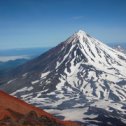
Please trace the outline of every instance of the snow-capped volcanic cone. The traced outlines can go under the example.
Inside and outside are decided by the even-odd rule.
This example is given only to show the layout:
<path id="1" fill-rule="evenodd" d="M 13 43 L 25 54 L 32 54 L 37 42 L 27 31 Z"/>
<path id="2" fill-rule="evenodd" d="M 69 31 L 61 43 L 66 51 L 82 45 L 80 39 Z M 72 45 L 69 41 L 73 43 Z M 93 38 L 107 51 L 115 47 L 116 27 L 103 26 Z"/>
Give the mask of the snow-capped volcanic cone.
<path id="1" fill-rule="evenodd" d="M 7 92 L 20 98 L 28 102 L 37 106 L 47 108 L 54 109 L 63 109 L 64 111 L 67 109 L 73 109 L 79 114 L 78 119 L 74 113 L 72 117 L 68 113 L 66 117 L 63 111 L 57 112 L 58 113 L 65 117 L 65 119 L 71 119 L 79 121 L 83 121 L 83 119 L 89 117 L 90 114 L 94 113 L 94 109 L 89 111 L 89 106 L 92 107 L 104 109 L 105 113 L 106 111 L 106 116 L 111 115 L 107 113 L 114 111 L 113 117 L 118 117 L 120 121 L 123 119 L 126 113 L 125 112 L 126 90 L 126 55 L 111 48 L 101 42 L 83 31 L 80 31 L 74 34 L 65 41 L 43 54 L 37 58 L 19 67 L 11 72 L 8 77 L 5 78 L 3 82 L 6 83 L 1 88 Z M 97 110 L 92 118 L 97 118 L 100 110 Z M 75 108 L 79 108 L 81 107 L 86 109 L 83 111 L 76 111 Z M 51 110 L 52 114 L 54 112 Z"/>

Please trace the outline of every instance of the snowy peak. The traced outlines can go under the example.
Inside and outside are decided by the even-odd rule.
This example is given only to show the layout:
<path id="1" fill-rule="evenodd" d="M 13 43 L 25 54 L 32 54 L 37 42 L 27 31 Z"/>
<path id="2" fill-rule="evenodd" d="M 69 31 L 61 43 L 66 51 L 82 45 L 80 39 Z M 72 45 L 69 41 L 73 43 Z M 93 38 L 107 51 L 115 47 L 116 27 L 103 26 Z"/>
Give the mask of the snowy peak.
<path id="1" fill-rule="evenodd" d="M 79 43 L 84 46 L 87 46 L 85 45 L 89 46 L 88 45 L 91 46 L 93 45 L 91 44 L 98 46 L 100 44 L 101 45 L 105 45 L 103 43 L 91 36 L 84 31 L 80 30 L 79 31 L 75 33 L 70 37 L 66 40 L 64 44 L 66 45 L 70 43 L 72 43 L 72 46 L 74 44 L 78 44 Z"/>
<path id="2" fill-rule="evenodd" d="M 48 108 L 53 108 L 62 109 L 87 107 L 92 106 L 96 108 L 102 108 L 106 110 L 112 112 L 112 106 L 114 111 L 116 110 L 122 112 L 119 116 L 125 112 L 125 108 L 124 104 L 126 100 L 126 55 L 111 48 L 100 41 L 89 35 L 85 32 L 81 30 L 74 34 L 65 41 L 33 60 L 25 64 L 8 74 L 10 76 L 6 80 L 2 81 L 8 83 L 2 85 L 2 89 L 11 94 L 39 107 Z M 83 117 L 83 113 L 81 117 Z"/>
<path id="3" fill-rule="evenodd" d="M 77 38 L 78 36 L 79 41 L 83 43 L 83 42 L 88 41 L 86 42 L 90 41 L 91 38 L 90 35 L 88 35 L 85 31 L 79 30 L 76 34 Z"/>
<path id="4" fill-rule="evenodd" d="M 80 107 L 85 106 L 86 102 L 88 104 L 95 102 L 95 105 L 97 100 L 101 100 L 111 104 L 111 102 L 122 102 L 126 100 L 126 55 L 115 50 L 98 40 L 93 37 L 89 36 L 85 31 L 79 30 L 79 32 L 75 33 L 64 42 L 55 47 L 37 58 L 25 64 L 18 68 L 14 71 L 10 73 L 7 81 L 7 85 L 3 85 L 2 89 L 32 104 L 43 107 L 52 108 L 57 108 L 61 109 L 65 108 Z"/>
<path id="5" fill-rule="evenodd" d="M 81 30 L 79 30 L 76 34 L 79 36 L 87 36 L 87 33 L 85 31 Z"/>
<path id="6" fill-rule="evenodd" d="M 65 41 L 65 45 L 67 42 L 67 44 L 71 43 L 75 44 L 79 42 L 85 42 L 83 41 L 88 40 L 92 37 L 85 32 L 86 31 L 78 30 L 80 31 L 76 32 L 70 37 Z"/>

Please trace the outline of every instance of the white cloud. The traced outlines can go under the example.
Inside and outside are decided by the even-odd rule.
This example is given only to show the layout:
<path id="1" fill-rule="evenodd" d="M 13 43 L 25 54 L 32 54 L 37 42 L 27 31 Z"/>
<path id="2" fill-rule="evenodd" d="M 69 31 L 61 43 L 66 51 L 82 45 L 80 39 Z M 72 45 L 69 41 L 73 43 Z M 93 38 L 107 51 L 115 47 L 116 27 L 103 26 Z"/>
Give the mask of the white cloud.
<path id="1" fill-rule="evenodd" d="M 30 57 L 26 55 L 22 55 L 20 56 L 0 56 L 0 62 L 6 62 L 10 60 L 23 59 L 29 59 Z"/>

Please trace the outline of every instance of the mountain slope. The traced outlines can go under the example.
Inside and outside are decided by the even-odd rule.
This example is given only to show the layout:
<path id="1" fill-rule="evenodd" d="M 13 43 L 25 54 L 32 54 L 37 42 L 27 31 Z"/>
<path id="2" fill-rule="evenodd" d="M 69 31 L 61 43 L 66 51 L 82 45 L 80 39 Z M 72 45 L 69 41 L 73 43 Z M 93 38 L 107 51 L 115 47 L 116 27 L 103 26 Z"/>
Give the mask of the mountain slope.
<path id="1" fill-rule="evenodd" d="M 7 122 L 11 124 L 10 125 L 18 126 L 21 125 L 31 125 L 48 126 L 52 125 L 57 126 L 69 126 L 73 125 L 78 126 L 76 123 L 68 122 L 63 122 L 55 118 L 51 115 L 44 111 L 40 109 L 26 103 L 14 97 L 10 96 L 7 94 L 1 91 L 0 92 L 0 125 L 7 125 Z"/>
<path id="2" fill-rule="evenodd" d="M 84 115 L 80 112 L 81 117 L 76 118 L 77 121 L 83 121 L 83 117 L 87 118 L 89 113 L 89 106 L 96 107 L 99 112 L 99 107 L 105 110 L 107 114 L 106 117 L 112 116 L 107 112 L 115 111 L 112 115 L 115 119 L 116 116 L 121 120 L 125 119 L 125 115 L 126 87 L 126 55 L 111 48 L 104 44 L 98 40 L 92 37 L 83 31 L 79 31 L 73 35 L 64 42 L 63 42 L 54 48 L 43 54 L 37 58 L 19 67 L 11 72 L 7 78 L 6 76 L 2 83 L 8 82 L 0 88 L 26 101 L 39 107 L 43 107 L 46 109 L 61 109 L 65 110 L 66 109 L 78 108 L 82 107 L 84 111 L 83 110 Z M 75 118 L 68 117 L 64 119 L 71 119 L 75 120 Z M 64 115 L 63 110 L 60 116 Z M 95 116 L 96 117 L 98 116 L 98 112 Z M 52 110 L 51 112 L 55 114 Z"/>

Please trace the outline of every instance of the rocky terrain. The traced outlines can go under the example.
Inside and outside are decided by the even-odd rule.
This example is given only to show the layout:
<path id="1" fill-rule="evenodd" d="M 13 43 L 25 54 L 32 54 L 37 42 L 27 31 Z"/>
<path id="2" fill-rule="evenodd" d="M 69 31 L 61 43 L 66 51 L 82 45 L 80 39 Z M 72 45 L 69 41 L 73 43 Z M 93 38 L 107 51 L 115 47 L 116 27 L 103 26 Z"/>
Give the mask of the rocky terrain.
<path id="1" fill-rule="evenodd" d="M 1 91 L 0 92 L 0 126 L 79 126 L 79 124 L 73 123 L 69 121 L 64 122 L 59 120 L 59 119 L 54 118 L 53 116 L 42 110 L 26 103 L 14 97 L 10 96 L 7 94 Z"/>

